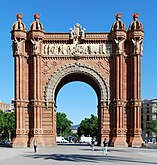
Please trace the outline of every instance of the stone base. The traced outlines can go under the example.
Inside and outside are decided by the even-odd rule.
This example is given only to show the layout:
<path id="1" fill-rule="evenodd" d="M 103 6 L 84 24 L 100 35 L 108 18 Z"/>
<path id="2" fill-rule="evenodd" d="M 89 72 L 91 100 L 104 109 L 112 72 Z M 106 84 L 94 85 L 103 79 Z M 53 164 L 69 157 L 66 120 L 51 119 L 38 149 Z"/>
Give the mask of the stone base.
<path id="1" fill-rule="evenodd" d="M 24 137 L 15 137 L 12 141 L 12 147 L 15 148 L 23 148 L 28 147 L 28 138 Z"/>
<path id="2" fill-rule="evenodd" d="M 52 136 L 45 136 L 45 137 L 41 135 L 36 135 L 34 136 L 29 139 L 26 137 L 22 137 L 18 136 L 20 137 L 15 137 L 12 142 L 12 147 L 15 148 L 22 148 L 29 147 L 33 147 L 33 142 L 35 138 L 36 138 L 38 146 L 41 147 L 51 147 L 56 146 L 56 140 L 53 139 L 57 139 Z"/>
<path id="3" fill-rule="evenodd" d="M 98 140 L 98 146 L 103 146 L 103 142 L 105 138 L 108 140 L 109 140 L 109 135 L 105 135 L 107 136 L 102 136 L 100 140 L 99 142 Z"/>
<path id="4" fill-rule="evenodd" d="M 124 137 L 119 136 L 117 137 L 113 137 L 111 142 L 110 145 L 110 146 L 115 147 L 128 147 L 128 145 L 126 141 L 126 138 Z"/>
<path id="5" fill-rule="evenodd" d="M 46 135 L 48 136 L 44 135 L 35 135 L 35 136 L 30 138 L 29 142 L 29 146 L 32 147 L 33 146 L 33 142 L 35 138 L 36 138 L 38 146 L 41 147 L 52 147 L 56 145 L 56 140 L 53 139 L 57 139 L 52 135 L 50 136 Z"/>
<path id="6" fill-rule="evenodd" d="M 144 141 L 143 141 L 141 136 L 139 137 L 130 137 L 129 143 L 129 147 L 142 147 L 144 143 Z"/>

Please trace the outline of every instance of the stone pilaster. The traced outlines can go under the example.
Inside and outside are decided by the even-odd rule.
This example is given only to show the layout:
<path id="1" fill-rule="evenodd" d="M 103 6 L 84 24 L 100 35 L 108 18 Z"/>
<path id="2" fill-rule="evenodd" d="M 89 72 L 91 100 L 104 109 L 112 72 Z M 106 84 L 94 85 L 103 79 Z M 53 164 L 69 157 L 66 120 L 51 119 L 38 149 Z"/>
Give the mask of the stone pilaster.
<path id="1" fill-rule="evenodd" d="M 99 116 L 98 114 L 99 127 L 100 133 L 98 139 L 98 143 L 99 145 L 103 145 L 104 138 L 107 138 L 109 141 L 110 137 L 110 119 L 109 108 L 108 104 L 103 101 L 101 101 L 99 107 L 98 105 L 98 110 Z"/>
<path id="2" fill-rule="evenodd" d="M 34 117 L 31 126 L 30 131 L 31 129 L 31 134 L 30 141 L 34 140 L 31 138 L 36 137 L 37 140 L 39 145 L 42 144 L 43 146 L 42 133 L 43 133 L 42 126 L 42 83 L 42 72 L 41 68 L 42 64 L 42 47 L 44 35 L 43 27 L 39 20 L 40 15 L 39 14 L 35 14 L 34 17 L 35 21 L 31 24 L 30 29 L 28 36 L 29 44 L 28 42 L 29 54 L 29 61 L 32 65 L 30 67 L 30 74 L 29 72 L 30 78 L 32 83 L 30 84 L 32 89 L 32 94 L 30 94 L 31 101 L 30 99 L 30 101 L 33 106 L 31 106 L 30 111 L 32 111 Z"/>
<path id="3" fill-rule="evenodd" d="M 42 146 L 55 146 L 56 144 L 56 110 L 57 108 L 55 102 L 50 101 L 46 103 L 45 112 L 49 117 L 49 118 L 48 122 L 46 119 L 48 118 L 45 119 L 45 116 L 43 116 L 43 120 L 42 122 L 44 126 L 43 130 L 42 139 L 43 141 Z"/>
<path id="4" fill-rule="evenodd" d="M 130 123 L 128 130 L 128 135 L 129 139 L 128 140 L 129 146 L 136 147 L 138 147 L 142 145 L 143 141 L 141 135 L 142 131 L 141 130 L 141 82 L 141 63 L 142 47 L 142 43 L 144 35 L 144 30 L 141 23 L 138 20 L 139 14 L 135 13 L 137 14 L 133 14 L 133 18 L 134 20 L 131 24 L 128 33 L 128 37 L 130 45 L 130 53 L 128 58 L 130 60 L 128 68 L 130 68 L 129 74 L 130 80 L 130 87 L 128 91 L 129 100 L 129 104 L 128 111 L 129 109 L 128 115 L 128 119 Z"/>
<path id="5" fill-rule="evenodd" d="M 14 101 L 15 113 L 16 122 L 15 124 L 16 136 L 13 141 L 13 146 L 16 147 L 22 146 L 25 147 L 27 146 L 28 137 L 27 135 L 29 131 L 26 122 L 26 116 L 28 112 L 26 106 L 27 108 L 28 100 L 28 92 L 27 94 L 28 83 L 27 85 L 28 79 L 27 74 L 28 72 L 27 55 L 25 51 L 26 31 L 26 29 L 24 24 L 22 21 L 22 14 L 17 14 L 17 22 L 14 23 L 12 27 L 11 35 L 12 41 L 12 46 L 14 59 L 15 75 L 15 97 Z"/>
<path id="6" fill-rule="evenodd" d="M 111 146 L 127 146 L 126 139 L 126 130 L 125 126 L 126 124 L 126 120 L 124 120 L 126 115 L 126 110 L 124 106 L 125 100 L 126 99 L 124 93 L 124 85 L 126 84 L 125 69 L 125 60 L 124 56 L 125 56 L 124 48 L 126 37 L 126 30 L 124 24 L 120 19 L 122 15 L 121 14 L 117 14 L 116 17 L 116 21 L 112 28 L 112 34 L 111 32 L 113 44 L 113 49 L 111 69 L 112 74 L 111 83 L 111 87 L 113 91 L 111 98 L 111 113 L 113 114 L 112 121 L 113 119 L 111 138 L 112 138 L 111 142 Z"/>
<path id="7" fill-rule="evenodd" d="M 128 146 L 126 142 L 126 131 L 127 133 L 126 124 L 126 113 L 125 102 L 122 100 L 115 100 L 111 103 L 113 104 L 112 107 L 112 120 L 113 124 L 112 128 L 113 128 L 111 133 L 112 135 L 111 144 L 109 145 L 119 147 L 124 147 Z"/>

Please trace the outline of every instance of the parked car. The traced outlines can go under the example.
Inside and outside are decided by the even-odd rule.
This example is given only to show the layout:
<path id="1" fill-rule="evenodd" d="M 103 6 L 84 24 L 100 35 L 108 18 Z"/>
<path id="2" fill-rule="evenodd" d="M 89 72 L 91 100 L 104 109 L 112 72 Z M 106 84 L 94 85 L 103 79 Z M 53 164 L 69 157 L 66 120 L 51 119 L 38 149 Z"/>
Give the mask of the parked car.
<path id="1" fill-rule="evenodd" d="M 92 137 L 86 137 L 82 136 L 81 138 L 80 136 L 79 143 L 91 143 L 92 139 Z"/>
<path id="2" fill-rule="evenodd" d="M 11 147 L 11 142 L 7 140 L 4 140 L 0 141 L 0 147 Z"/>
<path id="3" fill-rule="evenodd" d="M 64 137 L 60 136 L 57 136 L 56 138 L 56 142 L 59 143 L 68 143 L 68 139 L 67 141 Z"/>

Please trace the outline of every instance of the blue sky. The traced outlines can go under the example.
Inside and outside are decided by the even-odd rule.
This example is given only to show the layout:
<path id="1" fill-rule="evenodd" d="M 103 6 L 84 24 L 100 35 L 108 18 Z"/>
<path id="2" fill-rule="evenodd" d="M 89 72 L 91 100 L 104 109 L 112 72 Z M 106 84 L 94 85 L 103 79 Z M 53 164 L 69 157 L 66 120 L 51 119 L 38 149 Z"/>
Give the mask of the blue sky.
<path id="1" fill-rule="evenodd" d="M 0 18 L 0 89 L 0 100 L 9 104 L 14 96 L 14 67 L 11 46 L 10 30 L 13 24 L 16 20 L 16 13 L 23 13 L 23 21 L 28 29 L 34 19 L 32 14 L 38 13 L 42 14 L 40 20 L 42 23 L 46 32 L 69 32 L 69 28 L 74 26 L 74 24 L 78 22 L 85 28 L 87 32 L 106 32 L 110 31 L 112 25 L 115 21 L 114 13 L 122 13 L 122 20 L 128 28 L 132 20 L 132 13 L 140 13 L 139 19 L 143 24 L 145 31 L 143 54 L 142 61 L 142 89 L 141 93 L 143 99 L 148 98 L 148 99 L 157 98 L 157 88 L 156 86 L 157 78 L 156 74 L 157 56 L 156 50 L 157 46 L 157 33 L 156 29 L 157 25 L 157 1 L 155 0 L 144 1 L 140 0 L 92 0 L 81 0 L 77 1 L 69 0 L 59 0 L 55 1 L 49 0 L 6 0 L 1 3 Z M 84 83 L 74 82 L 66 85 L 61 89 L 57 97 L 57 101 L 58 111 L 65 112 L 70 120 L 77 124 L 85 117 L 90 117 L 91 114 L 96 114 L 97 107 L 97 98 L 95 92 L 91 87 Z"/>

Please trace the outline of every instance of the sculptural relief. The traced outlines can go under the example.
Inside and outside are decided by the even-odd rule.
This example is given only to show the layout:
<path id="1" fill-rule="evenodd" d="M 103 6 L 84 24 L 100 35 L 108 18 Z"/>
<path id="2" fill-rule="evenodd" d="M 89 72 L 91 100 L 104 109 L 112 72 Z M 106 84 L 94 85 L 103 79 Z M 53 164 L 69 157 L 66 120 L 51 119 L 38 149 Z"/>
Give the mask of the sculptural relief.
<path id="1" fill-rule="evenodd" d="M 109 55 L 111 54 L 112 46 L 111 44 L 43 44 L 43 54 L 46 55 L 70 55 L 81 54 L 88 55 L 86 54 L 93 55 Z"/>
<path id="2" fill-rule="evenodd" d="M 120 40 L 114 39 L 115 42 L 117 46 L 116 48 L 116 52 L 119 54 L 123 53 L 122 52 L 122 47 L 123 43 L 125 40 L 126 39 Z"/>
<path id="3" fill-rule="evenodd" d="M 80 27 L 82 26 L 78 23 L 77 22 L 74 26 L 74 29 L 70 28 L 70 39 L 73 39 L 73 44 L 78 44 L 79 42 L 79 38 L 84 39 L 85 34 L 85 30 L 87 29 Z"/>
<path id="4" fill-rule="evenodd" d="M 31 38 L 32 45 L 33 43 L 33 48 L 34 54 L 37 54 L 38 53 L 39 43 L 42 41 L 38 40 L 40 41 L 32 40 Z"/>
<path id="5" fill-rule="evenodd" d="M 23 41 L 20 41 L 16 38 L 15 37 L 12 41 L 12 46 L 13 52 L 19 54 L 21 51 L 21 42 Z"/>
<path id="6" fill-rule="evenodd" d="M 104 55 L 109 56 L 112 52 L 112 45 L 110 44 L 80 44 L 82 39 L 84 39 L 85 35 L 85 28 L 82 28 L 80 24 L 76 23 L 74 26 L 74 28 L 70 28 L 70 40 L 72 40 L 72 44 L 57 44 L 47 43 L 43 44 L 43 55 Z"/>
<path id="7" fill-rule="evenodd" d="M 142 43 L 143 39 L 137 40 L 132 39 L 132 41 L 134 45 L 135 53 L 138 54 L 139 54 L 141 50 L 142 53 L 143 47 Z"/>

